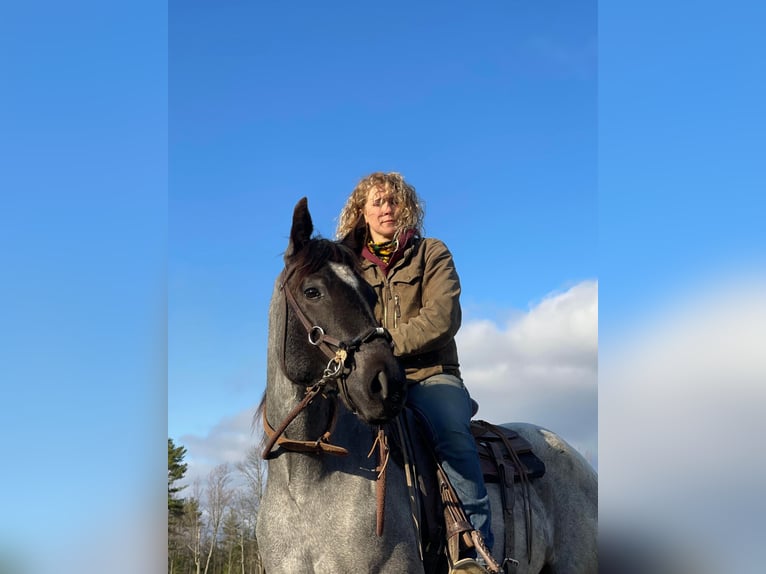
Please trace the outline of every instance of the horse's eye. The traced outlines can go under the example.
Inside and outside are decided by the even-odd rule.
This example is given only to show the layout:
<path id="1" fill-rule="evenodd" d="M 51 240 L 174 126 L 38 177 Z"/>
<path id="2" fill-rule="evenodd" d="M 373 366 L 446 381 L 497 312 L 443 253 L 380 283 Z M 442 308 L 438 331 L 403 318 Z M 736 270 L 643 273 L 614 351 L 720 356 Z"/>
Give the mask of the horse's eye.
<path id="1" fill-rule="evenodd" d="M 316 299 L 320 297 L 321 297 L 321 293 L 318 288 L 313 287 L 309 287 L 304 290 L 304 296 L 309 299 Z"/>

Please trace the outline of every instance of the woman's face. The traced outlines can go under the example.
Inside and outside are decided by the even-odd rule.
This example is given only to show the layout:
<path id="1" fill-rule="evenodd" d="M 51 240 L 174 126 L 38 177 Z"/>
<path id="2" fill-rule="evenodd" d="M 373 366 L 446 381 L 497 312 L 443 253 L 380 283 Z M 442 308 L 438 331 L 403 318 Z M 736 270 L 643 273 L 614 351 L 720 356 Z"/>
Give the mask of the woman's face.
<path id="1" fill-rule="evenodd" d="M 371 188 L 368 194 L 364 209 L 364 214 L 365 220 L 369 227 L 370 233 L 374 242 L 379 243 L 392 240 L 397 229 L 399 211 L 400 207 L 393 194 L 379 188 Z"/>

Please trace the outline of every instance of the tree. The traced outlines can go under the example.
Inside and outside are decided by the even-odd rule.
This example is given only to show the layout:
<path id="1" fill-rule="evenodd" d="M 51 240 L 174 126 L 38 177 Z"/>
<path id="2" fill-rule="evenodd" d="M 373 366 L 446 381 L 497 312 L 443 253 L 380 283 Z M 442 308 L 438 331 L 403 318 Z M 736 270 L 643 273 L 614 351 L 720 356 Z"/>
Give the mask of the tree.
<path id="1" fill-rule="evenodd" d="M 214 551 L 217 544 L 219 532 L 222 525 L 223 519 L 231 503 L 232 496 L 232 492 L 228 485 L 231 477 L 228 464 L 223 463 L 217 466 L 210 472 L 206 489 L 208 513 L 208 525 L 210 537 L 210 543 L 204 569 L 204 574 L 208 574 L 211 559 Z"/>
<path id="2" fill-rule="evenodd" d="M 172 439 L 168 438 L 168 570 L 170 574 L 174 574 L 176 566 L 182 559 L 183 544 L 181 540 L 181 531 L 183 527 L 183 520 L 187 504 L 185 500 L 176 496 L 186 486 L 177 486 L 176 483 L 184 477 L 187 469 L 187 464 L 183 462 L 186 451 L 185 447 L 181 446 L 176 447 Z"/>
<path id="3" fill-rule="evenodd" d="M 174 517 L 179 518 L 183 513 L 183 508 L 184 500 L 175 496 L 186 486 L 176 486 L 175 483 L 184 477 L 187 469 L 187 464 L 182 461 L 186 453 L 186 448 L 180 445 L 176 447 L 172 439 L 168 437 L 168 507 L 169 517 Z"/>
<path id="4" fill-rule="evenodd" d="M 238 493 L 237 502 L 243 529 L 243 535 L 240 541 L 242 562 L 241 563 L 241 573 L 245 574 L 246 564 L 249 572 L 262 572 L 262 567 L 258 550 L 258 544 L 255 532 L 258 512 L 265 488 L 266 480 L 266 466 L 257 447 L 252 447 L 247 451 L 245 459 L 235 466 L 244 480 L 244 484 Z"/>
<path id="5" fill-rule="evenodd" d="M 183 487 L 178 487 L 176 482 L 183 478 L 187 466 L 183 461 L 186 450 L 169 439 L 168 448 L 169 463 L 168 468 L 168 574 L 263 574 L 263 568 L 260 559 L 255 531 L 257 516 L 266 481 L 266 466 L 257 449 L 253 447 L 246 453 L 246 457 L 234 467 L 226 464 L 219 465 L 211 470 L 205 482 L 197 478 L 191 481 L 185 498 L 178 497 L 178 493 Z M 233 467 L 240 472 L 232 474 Z"/>
<path id="6" fill-rule="evenodd" d="M 257 447 L 251 447 L 247 452 L 244 460 L 236 464 L 237 469 L 245 480 L 243 496 L 243 504 L 246 505 L 245 511 L 254 521 L 257 515 L 264 492 L 266 481 L 266 466 Z"/>
<path id="7" fill-rule="evenodd" d="M 203 514 L 200 504 L 202 496 L 202 490 L 200 484 L 199 479 L 195 479 L 192 486 L 193 492 L 192 496 L 186 505 L 183 516 L 183 535 L 185 539 L 186 548 L 189 550 L 196 574 L 200 574 L 201 570 Z"/>

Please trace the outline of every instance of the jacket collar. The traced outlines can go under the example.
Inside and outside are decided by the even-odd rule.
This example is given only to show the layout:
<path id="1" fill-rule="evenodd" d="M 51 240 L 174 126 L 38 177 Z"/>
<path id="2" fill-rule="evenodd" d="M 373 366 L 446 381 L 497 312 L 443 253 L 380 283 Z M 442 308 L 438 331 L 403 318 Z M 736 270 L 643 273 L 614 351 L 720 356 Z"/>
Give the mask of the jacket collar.
<path id="1" fill-rule="evenodd" d="M 366 260 L 378 266 L 385 276 L 397 261 L 401 259 L 404 253 L 411 243 L 416 235 L 414 228 L 403 231 L 399 239 L 399 245 L 397 249 L 391 256 L 388 263 L 385 263 L 370 250 L 366 243 L 363 247 L 362 252 L 362 257 Z"/>

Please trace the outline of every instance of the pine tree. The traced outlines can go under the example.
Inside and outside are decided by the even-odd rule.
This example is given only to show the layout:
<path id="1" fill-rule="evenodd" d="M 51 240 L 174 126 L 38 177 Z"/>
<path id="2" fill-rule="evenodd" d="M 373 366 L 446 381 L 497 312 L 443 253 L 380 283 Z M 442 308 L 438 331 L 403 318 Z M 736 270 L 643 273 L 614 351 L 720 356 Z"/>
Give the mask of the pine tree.
<path id="1" fill-rule="evenodd" d="M 182 539 L 183 519 L 187 506 L 193 506 L 184 499 L 176 496 L 185 486 L 176 486 L 176 482 L 184 477 L 188 465 L 182 461 L 187 451 L 184 446 L 176 447 L 172 439 L 168 438 L 168 570 L 169 574 L 175 574 L 184 563 L 184 547 Z"/>
<path id="2" fill-rule="evenodd" d="M 184 487 L 174 485 L 177 481 L 183 478 L 187 469 L 187 464 L 182 461 L 186 453 L 186 448 L 182 446 L 176 447 L 172 439 L 168 437 L 168 508 L 169 516 L 180 517 L 183 513 L 184 500 L 176 496 Z"/>

